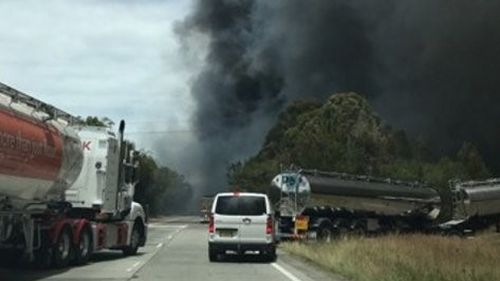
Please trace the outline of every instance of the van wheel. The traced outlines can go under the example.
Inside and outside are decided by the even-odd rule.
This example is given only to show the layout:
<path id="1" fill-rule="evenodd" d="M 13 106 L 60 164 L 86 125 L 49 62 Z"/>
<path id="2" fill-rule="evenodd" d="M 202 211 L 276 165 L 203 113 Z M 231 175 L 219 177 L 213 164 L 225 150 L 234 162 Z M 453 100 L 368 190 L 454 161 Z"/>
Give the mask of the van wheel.
<path id="1" fill-rule="evenodd" d="M 218 261 L 218 252 L 213 249 L 213 248 L 209 246 L 208 253 L 209 257 L 209 261 L 211 262 L 215 262 Z"/>
<path id="2" fill-rule="evenodd" d="M 271 263 L 276 261 L 277 260 L 276 247 L 277 246 L 272 246 L 265 254 L 265 259 L 266 261 Z"/>
<path id="3" fill-rule="evenodd" d="M 75 264 L 80 265 L 86 264 L 89 260 L 92 254 L 93 248 L 92 233 L 90 227 L 86 226 L 81 231 L 77 247 L 75 253 Z"/>
<path id="4" fill-rule="evenodd" d="M 141 237 L 141 233 L 140 226 L 136 223 L 134 223 L 130 239 L 130 245 L 127 246 L 122 249 L 123 254 L 127 256 L 134 255 L 136 254 L 138 250 Z"/>
<path id="5" fill-rule="evenodd" d="M 54 258 L 54 263 L 55 267 L 60 268 L 67 266 L 71 260 L 73 252 L 72 241 L 72 231 L 69 225 L 63 227 L 60 233 L 56 243 L 53 248 Z"/>

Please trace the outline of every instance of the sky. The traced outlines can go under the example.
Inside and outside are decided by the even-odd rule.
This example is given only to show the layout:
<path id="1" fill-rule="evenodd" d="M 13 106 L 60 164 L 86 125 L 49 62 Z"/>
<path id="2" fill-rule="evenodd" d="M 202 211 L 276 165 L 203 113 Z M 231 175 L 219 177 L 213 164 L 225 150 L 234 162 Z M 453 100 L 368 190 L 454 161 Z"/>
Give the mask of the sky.
<path id="1" fill-rule="evenodd" d="M 177 21 L 182 20 L 188 12 L 191 1 L 126 1 L 109 1 L 93 0 L 75 1 L 53 0 L 48 1 L 28 0 L 2 0 L 0 4 L 2 19 L 0 23 L 0 81 L 74 115 L 108 117 L 117 123 L 124 118 L 127 123 L 128 138 L 134 141 L 141 148 L 152 153 L 168 154 L 172 151 L 166 148 L 157 152 L 158 136 L 165 140 L 165 147 L 171 147 L 177 142 L 185 143 L 189 136 L 189 119 L 194 109 L 194 103 L 189 93 L 189 74 L 196 65 L 196 56 L 191 61 L 181 54 L 182 48 L 174 30 Z M 172 155 L 164 164 L 175 163 L 177 155 Z M 159 132 L 174 131 L 168 134 L 156 134 Z"/>

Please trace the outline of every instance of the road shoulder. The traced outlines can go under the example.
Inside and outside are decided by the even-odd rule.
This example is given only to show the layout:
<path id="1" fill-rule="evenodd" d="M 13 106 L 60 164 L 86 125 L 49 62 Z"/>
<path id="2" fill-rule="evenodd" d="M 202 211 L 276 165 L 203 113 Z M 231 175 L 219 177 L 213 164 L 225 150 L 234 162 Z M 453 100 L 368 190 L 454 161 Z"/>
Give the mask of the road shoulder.
<path id="1" fill-rule="evenodd" d="M 278 259 L 277 264 L 283 267 L 287 270 L 291 272 L 300 279 L 309 279 L 317 281 L 349 281 L 349 280 L 341 276 L 327 270 L 301 257 L 296 256 L 286 252 L 282 250 L 278 250 Z"/>

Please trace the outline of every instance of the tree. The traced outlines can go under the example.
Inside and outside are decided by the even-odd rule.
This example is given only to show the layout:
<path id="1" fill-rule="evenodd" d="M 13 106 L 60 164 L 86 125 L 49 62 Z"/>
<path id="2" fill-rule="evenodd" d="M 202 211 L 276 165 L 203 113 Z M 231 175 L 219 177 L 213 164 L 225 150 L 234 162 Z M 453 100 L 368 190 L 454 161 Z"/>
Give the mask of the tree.
<path id="1" fill-rule="evenodd" d="M 187 212 L 192 205 L 190 201 L 192 197 L 193 192 L 190 184 L 186 182 L 185 178 L 181 175 L 167 167 L 159 166 L 151 155 L 143 151 L 139 151 L 135 159 L 138 161 L 139 167 L 138 183 L 136 187 L 136 191 L 134 200 L 148 207 L 151 214 L 156 215 L 165 214 L 175 212 Z"/>
<path id="2" fill-rule="evenodd" d="M 490 176 L 490 174 L 478 150 L 471 143 L 465 143 L 456 156 L 444 155 L 438 156 L 433 154 L 430 144 L 421 138 L 412 139 L 402 130 L 396 130 L 384 124 L 365 99 L 356 93 L 333 94 L 323 105 L 297 102 L 291 104 L 279 117 L 275 125 L 270 131 L 260 152 L 246 161 L 232 165 L 228 171 L 228 181 L 231 186 L 240 186 L 243 190 L 264 192 L 268 191 L 270 181 L 280 170 L 280 166 L 288 167 L 292 164 L 305 169 L 313 169 L 379 176 L 412 181 L 425 181 L 437 188 L 444 190 L 448 188 L 448 181 L 453 178 L 468 179 L 478 179 Z"/>
<path id="3" fill-rule="evenodd" d="M 106 127 L 106 124 L 97 117 L 95 116 L 88 116 L 85 120 L 85 125 L 92 126 L 102 127 Z"/>
<path id="4" fill-rule="evenodd" d="M 465 168 L 466 173 L 470 179 L 483 179 L 491 176 L 491 175 L 482 158 L 477 148 L 473 144 L 468 142 L 464 142 L 461 148 L 457 154 L 457 158 L 462 164 Z"/>

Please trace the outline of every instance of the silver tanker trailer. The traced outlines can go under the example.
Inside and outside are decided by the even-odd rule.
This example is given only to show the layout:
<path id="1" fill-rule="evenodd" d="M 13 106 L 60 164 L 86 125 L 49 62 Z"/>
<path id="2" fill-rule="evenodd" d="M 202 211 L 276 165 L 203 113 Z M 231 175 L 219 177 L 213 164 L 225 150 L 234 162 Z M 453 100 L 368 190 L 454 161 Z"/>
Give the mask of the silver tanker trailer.
<path id="1" fill-rule="evenodd" d="M 118 136 L 107 128 L 91 127 L 83 125 L 78 119 L 54 107 L 0 83 L 0 250 L 21 251 L 28 260 L 36 260 L 41 267 L 57 266 L 61 267 L 73 262 L 79 264 L 87 262 L 93 252 L 103 249 L 120 249 L 126 254 L 134 254 L 138 247 L 145 244 L 147 229 L 146 217 L 143 208 L 138 203 L 132 202 L 135 184 L 133 158 L 127 151 L 128 144 L 123 140 L 124 122 L 120 124 Z"/>
<path id="2" fill-rule="evenodd" d="M 324 172 L 313 170 L 288 172 L 277 175 L 272 181 L 271 186 L 280 193 L 280 200 L 277 205 L 278 223 L 278 235 L 282 238 L 303 238 L 310 237 L 325 240 L 351 232 L 358 233 L 392 231 L 431 231 L 440 230 L 465 231 L 490 225 L 500 220 L 500 180 L 480 182 L 453 182 L 448 195 L 439 192 L 434 188 L 423 183 L 354 175 L 332 172 Z"/>
<path id="3" fill-rule="evenodd" d="M 458 224 L 465 228 L 475 229 L 484 228 L 494 224 L 496 225 L 496 231 L 500 233 L 500 179 L 495 178 L 479 181 L 450 181 L 450 187 L 452 194 L 452 204 L 453 212 L 451 221 L 444 225 L 449 225 Z"/>

